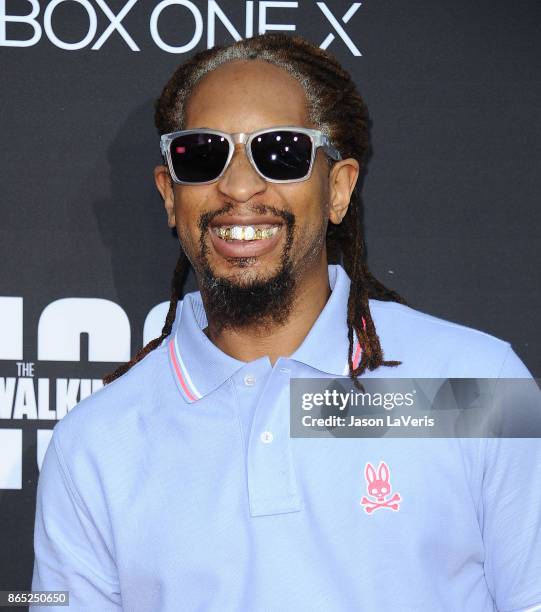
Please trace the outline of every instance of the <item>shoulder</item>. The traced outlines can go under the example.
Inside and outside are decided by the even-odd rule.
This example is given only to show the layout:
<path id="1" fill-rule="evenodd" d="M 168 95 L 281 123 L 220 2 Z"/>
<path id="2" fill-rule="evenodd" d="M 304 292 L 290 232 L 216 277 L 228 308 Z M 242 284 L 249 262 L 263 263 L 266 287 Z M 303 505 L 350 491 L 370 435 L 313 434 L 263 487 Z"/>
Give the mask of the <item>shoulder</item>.
<path id="1" fill-rule="evenodd" d="M 151 413 L 157 409 L 163 397 L 174 385 L 168 361 L 168 344 L 164 342 L 131 368 L 124 374 L 80 402 L 54 426 L 53 435 L 57 445 L 65 455 L 79 454 L 83 449 L 92 449 L 93 453 L 108 454 L 109 450 L 117 445 L 119 439 L 137 429 L 137 423 L 144 419 L 146 414 Z"/>
<path id="2" fill-rule="evenodd" d="M 503 347 L 510 344 L 504 340 L 478 329 L 437 317 L 405 305 L 395 302 L 383 301 L 370 299 L 370 309 L 375 321 L 376 317 L 387 329 L 391 329 L 397 333 L 410 331 L 419 334 L 434 336 L 451 340 L 474 342 L 480 345 L 484 344 L 493 347 L 498 346 Z"/>
<path id="3" fill-rule="evenodd" d="M 509 342 L 478 329 L 437 317 L 402 304 L 371 299 L 369 303 L 372 316 L 386 359 L 406 360 L 420 372 L 417 376 L 476 377 L 499 377 L 505 365 L 510 361 L 522 363 L 513 351 Z"/>

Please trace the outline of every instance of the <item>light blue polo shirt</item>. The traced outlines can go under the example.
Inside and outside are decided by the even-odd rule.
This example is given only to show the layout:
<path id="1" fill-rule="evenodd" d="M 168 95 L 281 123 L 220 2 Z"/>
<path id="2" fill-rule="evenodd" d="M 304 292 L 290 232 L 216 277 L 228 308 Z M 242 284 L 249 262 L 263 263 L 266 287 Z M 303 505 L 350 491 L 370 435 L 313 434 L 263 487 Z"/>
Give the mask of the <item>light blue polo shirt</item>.
<path id="1" fill-rule="evenodd" d="M 39 479 L 35 531 L 34 590 L 69 590 L 71 610 L 149 612 L 301 611 L 508 612 L 541 608 L 541 441 L 537 439 L 289 438 L 289 378 L 347 373 L 347 336 L 346 311 L 350 280 L 341 266 L 329 265 L 331 296 L 303 343 L 292 355 L 278 359 L 273 368 L 266 356 L 246 364 L 223 353 L 202 332 L 207 323 L 199 292 L 189 293 L 179 305 L 173 333 L 125 375 L 83 401 L 56 424 Z M 490 335 L 416 311 L 399 303 L 370 300 L 370 308 L 386 358 L 404 362 L 398 367 L 381 367 L 365 376 L 382 377 L 532 377 L 508 343 Z M 366 464 L 384 476 L 400 499 L 396 509 L 385 508 L 369 513 L 360 502 L 367 491 Z"/>

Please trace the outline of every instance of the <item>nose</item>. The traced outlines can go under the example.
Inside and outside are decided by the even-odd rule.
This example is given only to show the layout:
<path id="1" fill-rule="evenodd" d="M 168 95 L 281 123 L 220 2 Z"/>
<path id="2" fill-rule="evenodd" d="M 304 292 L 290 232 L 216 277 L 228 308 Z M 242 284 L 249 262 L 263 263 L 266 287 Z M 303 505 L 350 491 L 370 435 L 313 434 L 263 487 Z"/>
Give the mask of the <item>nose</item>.
<path id="1" fill-rule="evenodd" d="M 231 161 L 225 172 L 218 182 L 218 189 L 225 195 L 237 201 L 247 201 L 255 195 L 266 190 L 267 186 L 267 182 L 258 174 L 248 158 L 243 144 L 237 144 Z"/>

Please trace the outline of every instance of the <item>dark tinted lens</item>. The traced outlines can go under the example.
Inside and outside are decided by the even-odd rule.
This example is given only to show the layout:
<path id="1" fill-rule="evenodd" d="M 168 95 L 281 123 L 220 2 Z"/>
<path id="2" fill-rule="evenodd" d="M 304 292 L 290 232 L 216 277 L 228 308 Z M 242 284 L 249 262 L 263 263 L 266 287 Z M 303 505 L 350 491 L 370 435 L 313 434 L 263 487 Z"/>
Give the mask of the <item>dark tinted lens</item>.
<path id="1" fill-rule="evenodd" d="M 178 179 L 183 181 L 196 183 L 210 181 L 218 177 L 222 171 L 227 160 L 229 149 L 229 143 L 224 137 L 217 134 L 198 133 L 179 136 L 170 143 L 170 151 L 173 168 Z"/>
<path id="2" fill-rule="evenodd" d="M 271 179 L 280 180 L 291 180 L 303 178 L 307 175 L 310 165 L 312 150 L 312 145 L 310 137 L 304 133 L 285 131 L 275 131 L 254 137 L 251 146 L 251 150 L 254 161 L 262 174 Z"/>

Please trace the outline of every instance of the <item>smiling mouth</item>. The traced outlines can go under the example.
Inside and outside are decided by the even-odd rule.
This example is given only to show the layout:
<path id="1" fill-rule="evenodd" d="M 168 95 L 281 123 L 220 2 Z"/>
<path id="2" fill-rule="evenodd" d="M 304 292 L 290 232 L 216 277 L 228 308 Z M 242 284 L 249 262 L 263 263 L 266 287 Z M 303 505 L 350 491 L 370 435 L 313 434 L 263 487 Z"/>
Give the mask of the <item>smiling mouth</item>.
<path id="1" fill-rule="evenodd" d="M 212 227 L 212 231 L 220 238 L 228 242 L 239 241 L 256 241 L 269 239 L 276 235 L 282 225 L 278 224 L 273 225 L 269 224 L 258 224 L 256 225 L 232 225 L 228 226 L 222 225 Z"/>

